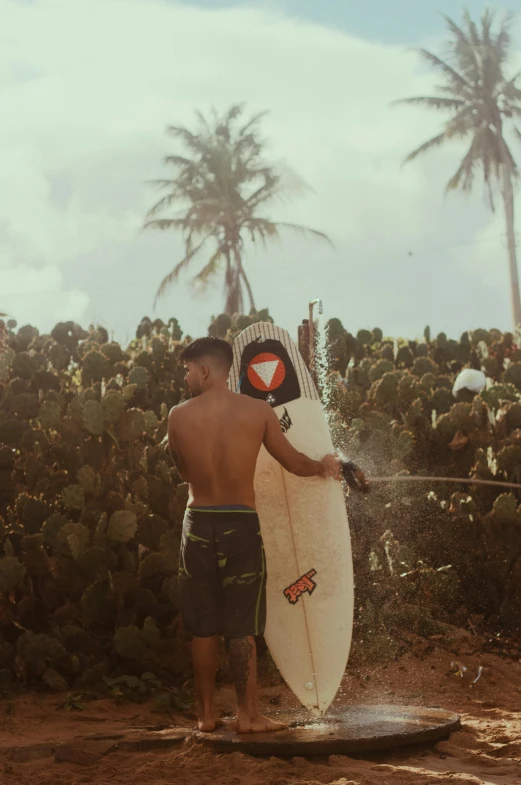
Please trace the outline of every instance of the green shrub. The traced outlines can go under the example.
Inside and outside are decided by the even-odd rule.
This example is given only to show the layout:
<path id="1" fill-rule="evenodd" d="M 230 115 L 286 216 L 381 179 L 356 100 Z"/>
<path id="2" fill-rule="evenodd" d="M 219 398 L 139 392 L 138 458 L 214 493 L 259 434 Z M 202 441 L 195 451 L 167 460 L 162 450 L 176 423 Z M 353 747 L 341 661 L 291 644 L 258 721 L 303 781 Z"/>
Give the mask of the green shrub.
<path id="1" fill-rule="evenodd" d="M 116 671 L 138 681 L 122 688 L 139 691 L 155 660 L 181 680 L 188 659 L 178 636 L 177 565 L 187 487 L 181 483 L 164 448 L 168 411 L 186 394 L 179 360 L 182 332 L 175 318 L 166 323 L 144 318 L 126 350 L 109 340 L 103 327 L 86 332 L 72 322 L 61 323 L 47 336 L 31 328 L 6 327 L 9 348 L 0 354 L 0 599 L 5 610 L 0 620 L 0 668 L 16 679 L 57 689 L 91 686 Z M 329 412 L 337 446 L 374 475 L 414 474 L 521 481 L 521 365 L 511 338 L 496 333 L 464 335 L 458 343 L 441 334 L 420 344 L 385 338 L 381 329 L 349 334 L 337 318 L 328 323 L 328 346 L 331 358 Z M 459 623 L 475 612 L 494 629 L 521 630 L 521 579 L 512 554 L 521 549 L 521 518 L 518 494 L 451 484 L 431 486 L 424 483 L 376 485 L 367 499 L 351 493 L 348 501 L 358 593 L 354 657 L 392 659 L 404 649 L 399 635 L 407 629 L 417 635 L 438 634 L 444 622 Z M 456 403 L 451 394 L 459 363 L 466 363 L 483 340 L 490 345 L 490 356 L 503 352 L 513 359 L 502 378 L 470 403 Z M 213 318 L 209 333 L 232 340 L 240 329 L 260 321 L 272 321 L 267 311 Z"/>

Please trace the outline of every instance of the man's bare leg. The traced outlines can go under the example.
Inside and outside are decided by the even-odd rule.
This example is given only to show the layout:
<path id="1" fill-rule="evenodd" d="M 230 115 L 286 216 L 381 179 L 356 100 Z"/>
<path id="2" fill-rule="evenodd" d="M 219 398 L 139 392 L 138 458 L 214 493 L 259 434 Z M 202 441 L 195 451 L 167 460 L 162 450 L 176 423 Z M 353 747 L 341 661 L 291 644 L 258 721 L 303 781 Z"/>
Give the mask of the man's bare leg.
<path id="1" fill-rule="evenodd" d="M 286 724 L 270 720 L 260 715 L 256 709 L 257 660 L 255 639 L 251 636 L 246 638 L 237 638 L 229 640 L 230 666 L 236 689 L 237 699 L 237 721 L 236 728 L 238 733 L 245 733 L 282 730 L 287 728 Z"/>
<path id="2" fill-rule="evenodd" d="M 215 680 L 219 657 L 219 645 L 217 635 L 207 638 L 194 637 L 192 643 L 192 655 L 197 706 L 198 724 L 199 730 L 205 732 L 213 732 L 218 724 L 214 702 Z"/>

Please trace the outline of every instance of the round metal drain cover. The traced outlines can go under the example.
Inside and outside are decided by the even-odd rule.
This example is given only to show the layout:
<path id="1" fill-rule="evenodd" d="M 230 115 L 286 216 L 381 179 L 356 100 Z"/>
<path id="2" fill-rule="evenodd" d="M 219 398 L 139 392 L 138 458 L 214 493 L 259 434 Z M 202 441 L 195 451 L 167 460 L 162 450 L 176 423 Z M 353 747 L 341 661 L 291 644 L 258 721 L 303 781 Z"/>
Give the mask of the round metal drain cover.
<path id="1" fill-rule="evenodd" d="M 288 730 L 274 733 L 238 734 L 232 729 L 219 729 L 213 733 L 195 733 L 193 737 L 196 741 L 218 752 L 238 752 L 258 756 L 315 756 L 360 753 L 388 749 L 407 745 L 437 741 L 446 738 L 461 726 L 459 715 L 441 709 L 387 705 L 350 706 L 330 713 L 322 719 L 293 724 Z M 276 717 L 291 722 L 289 717 Z"/>

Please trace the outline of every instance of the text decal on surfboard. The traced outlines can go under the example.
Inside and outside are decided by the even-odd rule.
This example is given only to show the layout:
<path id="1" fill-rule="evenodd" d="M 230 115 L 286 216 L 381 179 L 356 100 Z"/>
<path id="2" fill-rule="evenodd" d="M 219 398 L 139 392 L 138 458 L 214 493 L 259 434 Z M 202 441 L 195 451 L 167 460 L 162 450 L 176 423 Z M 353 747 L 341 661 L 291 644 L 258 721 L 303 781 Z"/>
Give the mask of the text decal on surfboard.
<path id="1" fill-rule="evenodd" d="M 317 573 L 315 569 L 313 569 L 305 574 L 294 583 L 284 590 L 284 594 L 288 600 L 292 605 L 296 604 L 302 595 L 307 592 L 310 596 L 314 591 L 317 585 L 312 579 Z"/>

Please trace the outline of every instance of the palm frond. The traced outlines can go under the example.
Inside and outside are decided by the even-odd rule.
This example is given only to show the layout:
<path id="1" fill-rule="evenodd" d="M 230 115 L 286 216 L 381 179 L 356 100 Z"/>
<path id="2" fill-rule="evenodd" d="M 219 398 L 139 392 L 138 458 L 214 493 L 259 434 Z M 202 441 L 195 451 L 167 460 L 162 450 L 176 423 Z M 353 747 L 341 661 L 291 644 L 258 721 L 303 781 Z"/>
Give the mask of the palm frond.
<path id="1" fill-rule="evenodd" d="M 475 168 L 481 161 L 480 153 L 482 148 L 483 136 L 486 129 L 480 129 L 473 137 L 471 144 L 458 169 L 453 177 L 449 180 L 446 190 L 451 191 L 461 187 L 463 191 L 470 191 L 474 180 L 474 172 Z"/>
<path id="2" fill-rule="evenodd" d="M 329 244 L 331 247 L 335 247 L 329 236 L 323 232 L 296 224 L 284 222 L 276 222 L 275 225 L 277 230 L 282 229 L 296 232 L 307 238 L 312 237 L 322 240 Z"/>
<path id="3" fill-rule="evenodd" d="M 245 220 L 242 225 L 242 228 L 250 234 L 251 243 L 261 242 L 264 248 L 267 248 L 267 240 L 280 240 L 280 237 L 278 227 L 275 223 L 267 219 L 256 217 Z"/>
<path id="4" fill-rule="evenodd" d="M 502 139 L 498 140 L 503 154 L 501 157 L 503 163 L 506 163 L 511 173 L 511 176 L 516 180 L 519 176 L 519 170 L 517 164 L 508 144 L 504 138 L 500 138 Z"/>
<path id="5" fill-rule="evenodd" d="M 188 129 L 184 127 L 172 126 L 167 127 L 167 133 L 171 136 L 178 138 L 191 150 L 200 154 L 203 148 L 201 137 L 198 135 L 193 133 Z"/>
<path id="6" fill-rule="evenodd" d="M 419 97 L 413 97 L 394 101 L 393 104 L 399 105 L 401 104 L 420 105 L 428 108 L 456 110 L 466 105 L 462 99 L 456 98 L 447 98 L 439 96 L 421 96 Z"/>
<path id="7" fill-rule="evenodd" d="M 164 219 L 155 219 L 148 221 L 146 221 L 143 227 L 145 229 L 154 229 L 162 231 L 174 229 L 183 230 L 187 227 L 184 218 L 174 218 L 168 219 Z"/>
<path id="8" fill-rule="evenodd" d="M 467 76 L 468 73 L 479 71 L 479 63 L 476 56 L 479 49 L 474 46 L 472 40 L 472 31 L 469 31 L 469 37 L 466 32 L 453 21 L 450 17 L 443 15 L 446 23 L 454 37 L 451 43 L 455 58 Z M 479 33 L 477 39 L 479 42 Z"/>
<path id="9" fill-rule="evenodd" d="M 212 131 L 207 119 L 203 113 L 199 110 L 196 110 L 195 114 L 201 126 L 204 130 L 206 134 L 211 135 Z"/>
<path id="10" fill-rule="evenodd" d="M 446 140 L 446 136 L 445 132 L 444 132 L 432 138 L 418 147 L 407 156 L 404 161 L 404 164 L 408 163 L 414 160 L 421 155 L 434 148 L 440 146 Z"/>
<path id="11" fill-rule="evenodd" d="M 151 218 L 157 215 L 161 211 L 165 208 L 170 206 L 179 200 L 178 194 L 174 191 L 175 192 L 168 193 L 152 206 L 147 214 L 147 218 Z"/>
<path id="12" fill-rule="evenodd" d="M 238 133 L 240 137 L 244 136 L 250 132 L 250 130 L 260 123 L 269 113 L 268 111 L 264 111 L 258 113 L 251 118 L 245 125 L 240 128 Z"/>
<path id="13" fill-rule="evenodd" d="M 279 193 L 278 184 L 278 180 L 270 181 L 269 180 L 265 182 L 245 200 L 245 206 L 250 214 L 255 208 L 268 201 Z"/>
<path id="14" fill-rule="evenodd" d="M 471 85 L 466 78 L 446 62 L 437 56 L 425 49 L 420 49 L 419 54 L 431 64 L 440 69 L 445 75 L 455 86 L 465 90 L 472 90 Z"/>
<path id="15" fill-rule="evenodd" d="M 218 270 L 219 264 L 222 260 L 224 256 L 224 247 L 220 245 L 207 263 L 191 281 L 192 285 L 201 285 L 204 287 Z"/>
<path id="16" fill-rule="evenodd" d="M 166 155 L 163 160 L 165 164 L 169 165 L 173 165 L 179 167 L 188 167 L 190 168 L 194 166 L 194 161 L 183 156 L 177 155 Z"/>
<path id="17" fill-rule="evenodd" d="M 514 77 L 504 82 L 501 92 L 505 98 L 509 103 L 509 108 L 511 109 L 517 106 L 521 110 L 521 106 L 518 105 L 521 100 L 521 88 L 519 85 L 519 80 L 521 76 L 521 72 L 517 72 Z"/>
<path id="18" fill-rule="evenodd" d="M 240 103 L 232 105 L 228 111 L 225 115 L 222 122 L 223 125 L 228 125 L 234 121 L 238 117 L 243 113 L 245 106 L 245 102 L 240 102 Z"/>
<path id="19" fill-rule="evenodd" d="M 445 130 L 446 139 L 466 137 L 469 133 L 473 133 L 476 129 L 482 125 L 482 116 L 475 114 L 475 108 L 473 104 L 464 104 L 463 108 L 453 117 L 446 123 Z"/>
<path id="20" fill-rule="evenodd" d="M 483 43 L 486 43 L 490 36 L 491 25 L 493 20 L 487 8 L 481 20 L 482 28 L 482 37 L 481 37 L 476 24 L 470 15 L 470 12 L 466 9 L 463 15 L 464 21 L 467 27 L 468 33 L 468 41 L 471 46 L 478 48 L 481 46 L 483 36 Z"/>
<path id="21" fill-rule="evenodd" d="M 168 288 L 177 280 L 181 272 L 188 267 L 188 266 L 193 259 L 202 248 L 211 235 L 206 235 L 198 245 L 188 250 L 185 256 L 161 282 L 156 294 L 154 301 L 154 309 L 158 301 L 165 293 Z"/>
<path id="22" fill-rule="evenodd" d="M 469 154 L 467 153 L 455 174 L 448 182 L 446 188 L 447 192 L 454 190 L 456 190 L 461 186 L 463 191 L 470 191 L 473 181 L 474 176 L 473 172 L 473 168 L 469 166 L 468 162 L 470 158 Z M 460 185 L 463 179 L 463 186 Z"/>
<path id="23" fill-rule="evenodd" d="M 510 28 L 514 19 L 513 13 L 506 13 L 501 23 L 500 29 L 495 39 L 494 46 L 499 53 L 500 64 L 503 64 L 508 58 L 512 40 L 510 32 Z"/>
<path id="24" fill-rule="evenodd" d="M 145 181 L 146 184 L 154 186 L 158 189 L 169 187 L 169 188 L 174 189 L 177 187 L 178 179 L 157 178 L 156 179 L 150 180 Z"/>

